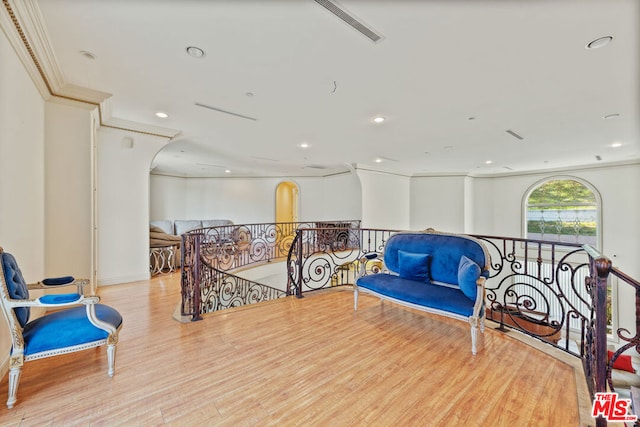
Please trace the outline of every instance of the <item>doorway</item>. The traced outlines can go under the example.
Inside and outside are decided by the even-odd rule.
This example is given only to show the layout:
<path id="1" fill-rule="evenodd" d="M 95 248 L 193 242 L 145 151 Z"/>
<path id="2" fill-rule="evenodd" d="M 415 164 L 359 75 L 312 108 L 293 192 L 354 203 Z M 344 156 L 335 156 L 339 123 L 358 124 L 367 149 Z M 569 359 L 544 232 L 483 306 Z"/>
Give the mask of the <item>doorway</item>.
<path id="1" fill-rule="evenodd" d="M 275 223 L 285 223 L 298 222 L 298 205 L 299 189 L 296 183 L 289 181 L 279 183 L 276 189 L 276 202 Z"/>

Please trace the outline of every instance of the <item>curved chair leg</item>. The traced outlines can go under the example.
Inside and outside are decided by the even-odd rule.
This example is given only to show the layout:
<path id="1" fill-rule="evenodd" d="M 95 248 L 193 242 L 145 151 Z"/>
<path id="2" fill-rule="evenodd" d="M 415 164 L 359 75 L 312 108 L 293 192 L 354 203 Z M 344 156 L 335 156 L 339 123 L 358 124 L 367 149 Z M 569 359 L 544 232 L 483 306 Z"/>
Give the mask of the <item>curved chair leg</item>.
<path id="1" fill-rule="evenodd" d="M 12 409 L 14 405 L 17 400 L 17 392 L 20 378 L 21 374 L 21 367 L 20 366 L 16 367 L 12 367 L 9 372 L 8 387 L 8 393 L 7 408 Z"/>
<path id="2" fill-rule="evenodd" d="M 110 344 L 107 346 L 108 368 L 108 375 L 109 377 L 113 377 L 115 370 L 115 361 L 116 345 L 114 344 Z"/>

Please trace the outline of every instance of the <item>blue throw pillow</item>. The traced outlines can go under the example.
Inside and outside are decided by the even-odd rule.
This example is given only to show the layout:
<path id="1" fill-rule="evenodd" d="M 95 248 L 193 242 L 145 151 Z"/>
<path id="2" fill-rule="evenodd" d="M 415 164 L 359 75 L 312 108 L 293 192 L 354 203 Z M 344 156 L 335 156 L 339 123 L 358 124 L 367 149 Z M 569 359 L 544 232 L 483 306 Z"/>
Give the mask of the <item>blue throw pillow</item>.
<path id="1" fill-rule="evenodd" d="M 428 282 L 430 281 L 429 261 L 430 255 L 428 254 L 407 252 L 407 251 L 398 250 L 398 272 L 400 277 L 407 279 Z"/>
<path id="2" fill-rule="evenodd" d="M 460 260 L 458 268 L 458 284 L 463 294 L 473 301 L 475 301 L 477 296 L 477 281 L 481 273 L 481 268 L 472 260 L 463 255 Z"/>

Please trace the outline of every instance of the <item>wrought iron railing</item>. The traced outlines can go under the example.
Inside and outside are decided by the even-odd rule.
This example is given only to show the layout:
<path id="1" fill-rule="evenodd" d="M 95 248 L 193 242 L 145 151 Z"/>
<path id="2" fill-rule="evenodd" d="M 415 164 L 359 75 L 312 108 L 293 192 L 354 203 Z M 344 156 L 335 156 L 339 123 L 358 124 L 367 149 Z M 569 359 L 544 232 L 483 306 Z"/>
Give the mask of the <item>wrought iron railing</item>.
<path id="1" fill-rule="evenodd" d="M 350 285 L 354 284 L 358 269 L 358 260 L 366 254 L 375 253 L 382 254 L 387 240 L 394 230 L 365 229 L 355 228 L 346 229 L 324 228 L 300 229 L 291 246 L 287 263 L 289 268 L 288 281 L 288 293 L 300 296 L 305 292 L 337 286 Z M 377 272 L 381 267 L 381 263 L 372 262 L 368 267 Z M 330 235 L 331 239 L 318 239 L 318 236 Z"/>
<path id="2" fill-rule="evenodd" d="M 640 283 L 611 265 L 611 261 L 590 246 L 528 239 L 474 235 L 486 245 L 491 255 L 490 277 L 486 285 L 486 318 L 495 321 L 499 330 L 517 330 L 547 343 L 581 359 L 591 394 L 615 389 L 611 376 L 613 363 L 623 352 L 632 347 L 640 351 Z M 285 226 L 278 224 L 255 224 L 247 226 L 228 226 L 193 231 L 183 237 L 183 314 L 190 314 L 197 319 L 201 313 L 240 303 L 233 298 L 242 293 L 242 304 L 289 295 L 301 297 L 306 292 L 354 283 L 358 272 L 359 259 L 370 253 L 382 254 L 387 240 L 397 230 L 361 229 L 358 221 L 297 223 Z M 273 290 L 253 282 L 245 283 L 224 271 L 250 264 L 285 257 L 287 261 L 287 284 L 285 290 Z M 636 335 L 625 329 L 613 329 L 610 320 L 610 280 L 612 276 L 617 278 L 614 284 L 634 286 L 636 294 Z M 606 360 L 608 331 L 625 344 L 615 350 L 611 361 Z M 379 260 L 367 262 L 365 274 L 378 272 L 384 267 Z M 597 427 L 606 425 L 606 420 L 602 417 L 595 419 Z"/>
<path id="3" fill-rule="evenodd" d="M 585 352 L 582 344 L 592 305 L 585 279 L 589 276 L 589 256 L 581 245 L 515 238 L 475 235 L 479 240 L 483 241 L 489 250 L 491 257 L 491 266 L 490 277 L 486 285 L 487 299 L 487 319 L 499 322 L 499 330 L 517 329 L 524 333 L 547 342 L 580 358 Z"/>
<path id="4" fill-rule="evenodd" d="M 182 262 L 181 279 L 182 293 L 181 312 L 182 316 L 191 316 L 193 320 L 199 320 L 203 314 L 226 308 L 234 307 L 286 296 L 289 288 L 279 289 L 249 280 L 232 273 L 248 266 L 252 266 L 277 260 L 285 260 L 298 230 L 315 228 L 313 242 L 328 248 L 335 247 L 334 241 L 342 237 L 341 231 L 359 228 L 359 221 L 321 221 L 315 222 L 268 223 L 232 225 L 195 229 L 182 235 L 181 258 Z"/>

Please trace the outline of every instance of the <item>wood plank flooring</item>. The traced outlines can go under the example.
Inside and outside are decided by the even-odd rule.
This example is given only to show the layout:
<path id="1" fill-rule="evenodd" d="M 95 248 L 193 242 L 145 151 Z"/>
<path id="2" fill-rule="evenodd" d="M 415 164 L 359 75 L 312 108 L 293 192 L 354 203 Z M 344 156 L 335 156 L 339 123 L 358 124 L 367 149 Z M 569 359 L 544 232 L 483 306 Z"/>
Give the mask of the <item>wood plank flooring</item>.
<path id="1" fill-rule="evenodd" d="M 179 273 L 146 281 L 100 288 L 101 301 L 117 308 L 124 318 L 113 379 L 107 376 L 106 350 L 102 348 L 25 363 L 15 409 L 0 408 L 0 426 L 194 426 L 199 425 L 234 426 L 272 425 L 285 426 L 576 426 L 582 424 L 573 367 L 529 346 L 510 335 L 487 328 L 477 357 L 471 356 L 469 324 L 409 310 L 362 294 L 358 311 L 354 313 L 352 292 L 348 289 L 320 293 L 300 299 L 289 298 L 209 315 L 201 322 L 179 323 L 171 318 L 179 298 Z M 0 383 L 1 402 L 6 402 L 7 377 Z"/>

